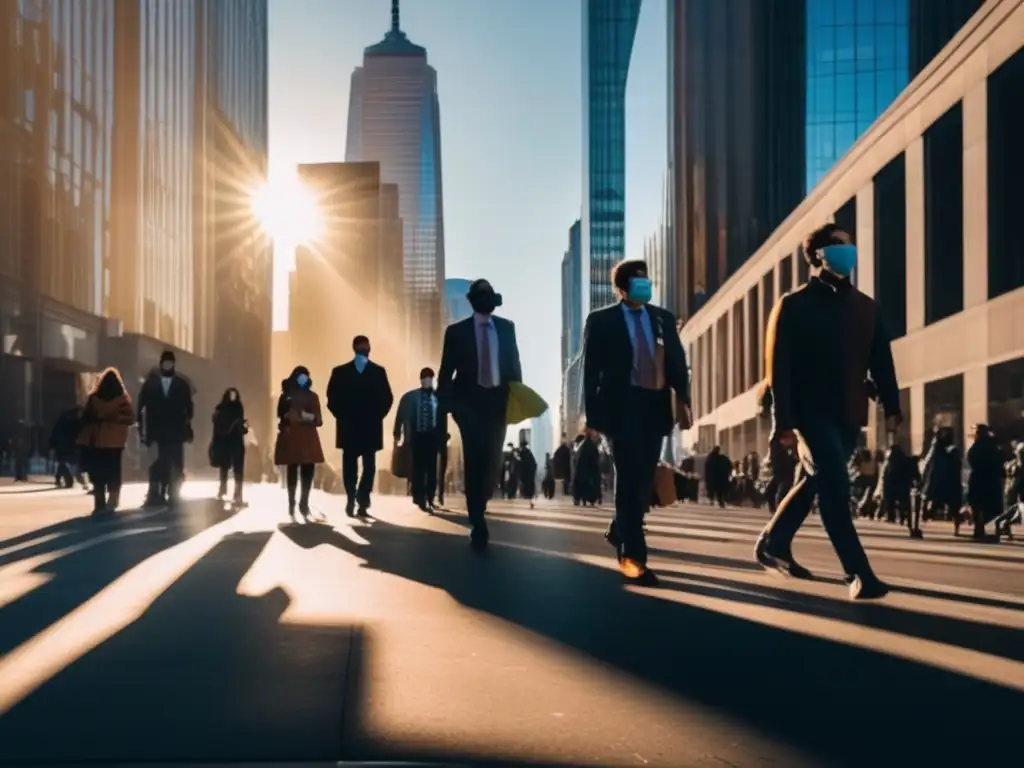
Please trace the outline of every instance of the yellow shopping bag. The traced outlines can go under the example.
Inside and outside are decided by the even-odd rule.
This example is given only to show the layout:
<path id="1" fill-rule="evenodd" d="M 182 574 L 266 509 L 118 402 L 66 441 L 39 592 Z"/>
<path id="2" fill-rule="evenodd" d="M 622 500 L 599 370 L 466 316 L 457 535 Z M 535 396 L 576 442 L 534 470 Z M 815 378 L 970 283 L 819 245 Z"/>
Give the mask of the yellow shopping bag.
<path id="1" fill-rule="evenodd" d="M 514 382 L 509 385 L 509 395 L 506 413 L 506 424 L 515 424 L 539 416 L 548 409 L 547 403 L 531 388 L 521 383 Z"/>

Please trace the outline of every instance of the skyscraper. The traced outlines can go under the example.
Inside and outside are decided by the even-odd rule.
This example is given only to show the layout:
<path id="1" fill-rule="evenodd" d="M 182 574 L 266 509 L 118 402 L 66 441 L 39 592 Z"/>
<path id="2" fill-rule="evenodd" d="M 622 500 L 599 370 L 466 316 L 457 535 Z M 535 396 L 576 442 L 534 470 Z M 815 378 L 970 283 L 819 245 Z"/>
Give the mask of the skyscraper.
<path id="1" fill-rule="evenodd" d="M 581 283 L 582 262 L 581 243 L 581 221 L 577 220 L 570 229 L 568 247 L 563 256 L 561 267 L 561 302 L 562 314 L 561 347 L 562 354 L 561 368 L 563 375 L 570 362 L 580 352 L 583 319 L 581 305 L 582 294 Z"/>
<path id="2" fill-rule="evenodd" d="M 426 358 L 435 359 L 439 354 L 442 329 L 442 299 L 445 265 L 439 104 L 436 71 L 428 64 L 426 50 L 410 41 L 400 28 L 399 1 L 392 0 L 392 26 L 382 41 L 365 49 L 363 64 L 352 73 L 346 149 L 346 161 L 375 161 L 380 163 L 382 182 L 397 184 L 399 191 L 399 212 L 404 224 L 404 277 L 411 348 Z"/>
<path id="3" fill-rule="evenodd" d="M 609 274 L 612 266 L 625 256 L 625 96 L 626 82 L 642 0 L 583 0 L 583 206 L 581 222 L 581 244 L 584 265 L 581 278 L 583 316 L 615 301 Z"/>
<path id="4" fill-rule="evenodd" d="M 443 320 L 445 327 L 460 320 L 470 317 L 474 313 L 467 297 L 471 281 L 464 278 L 446 278 L 444 282 L 444 316 Z"/>

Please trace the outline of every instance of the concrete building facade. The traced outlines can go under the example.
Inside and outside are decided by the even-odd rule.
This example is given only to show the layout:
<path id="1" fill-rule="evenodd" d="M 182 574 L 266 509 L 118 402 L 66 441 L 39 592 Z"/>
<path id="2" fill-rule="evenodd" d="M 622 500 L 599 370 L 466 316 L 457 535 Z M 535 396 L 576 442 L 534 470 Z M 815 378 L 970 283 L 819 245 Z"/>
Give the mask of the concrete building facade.
<path id="1" fill-rule="evenodd" d="M 1024 82 L 1024 1 L 988 0 L 746 263 L 736 271 L 684 327 L 680 335 L 692 361 L 696 426 L 683 436 L 686 445 L 705 449 L 716 441 L 734 456 L 765 447 L 769 425 L 756 417 L 756 388 L 764 373 L 763 337 L 766 320 L 777 298 L 807 278 L 800 243 L 814 227 L 834 220 L 853 234 L 858 248 L 855 284 L 878 301 L 891 336 L 906 420 L 900 439 L 917 454 L 936 423 L 954 427 L 962 444 L 972 424 L 990 422 L 1003 440 L 1024 437 L 1024 259 L 1024 238 L 1017 224 L 1017 179 L 1024 177 L 1024 146 L 1019 138 Z M 875 413 L 863 439 L 869 448 L 878 445 L 882 437 Z"/>

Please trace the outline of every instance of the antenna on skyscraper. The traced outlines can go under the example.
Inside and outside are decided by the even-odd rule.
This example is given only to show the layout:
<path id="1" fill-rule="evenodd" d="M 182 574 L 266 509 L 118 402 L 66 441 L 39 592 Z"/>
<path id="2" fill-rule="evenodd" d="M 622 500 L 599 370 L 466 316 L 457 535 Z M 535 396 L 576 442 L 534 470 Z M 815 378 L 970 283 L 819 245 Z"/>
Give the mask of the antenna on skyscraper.
<path id="1" fill-rule="evenodd" d="M 396 33 L 400 31 L 400 21 L 399 0 L 392 0 L 391 7 L 391 30 Z"/>

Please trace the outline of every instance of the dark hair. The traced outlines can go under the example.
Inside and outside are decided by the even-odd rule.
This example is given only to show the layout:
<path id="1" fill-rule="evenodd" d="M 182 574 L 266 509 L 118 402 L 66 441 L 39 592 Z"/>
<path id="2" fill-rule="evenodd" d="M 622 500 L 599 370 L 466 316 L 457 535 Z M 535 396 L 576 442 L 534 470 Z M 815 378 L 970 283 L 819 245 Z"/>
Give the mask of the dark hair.
<path id="1" fill-rule="evenodd" d="M 370 341 L 368 337 L 364 335 L 358 335 L 354 337 L 352 344 L 354 350 L 355 349 L 362 344 L 370 345 Z"/>
<path id="2" fill-rule="evenodd" d="M 300 375 L 304 374 L 309 378 L 310 382 L 309 386 L 312 387 L 312 378 L 308 368 L 304 366 L 296 366 L 286 381 L 290 385 L 297 385 L 297 380 Z"/>
<path id="3" fill-rule="evenodd" d="M 613 286 L 624 292 L 628 291 L 630 279 L 638 276 L 642 273 L 646 276 L 648 273 L 648 266 L 645 260 L 639 259 L 625 259 L 616 264 L 611 271 L 611 279 Z"/>
<path id="4" fill-rule="evenodd" d="M 820 254 L 821 249 L 833 245 L 845 245 L 851 242 L 850 235 L 834 223 L 828 223 L 809 234 L 803 246 L 805 260 L 811 267 L 821 267 L 823 263 Z"/>
<path id="5" fill-rule="evenodd" d="M 487 279 L 483 278 L 478 278 L 471 283 L 467 293 L 467 297 L 484 291 L 488 291 L 493 292 L 493 287 Z"/>
<path id="6" fill-rule="evenodd" d="M 230 402 L 229 397 L 233 391 L 237 396 L 236 403 L 241 404 L 241 397 L 240 393 L 238 389 L 234 387 L 228 387 L 224 392 L 222 396 L 221 404 L 226 404 Z"/>
<path id="7" fill-rule="evenodd" d="M 110 400 L 115 399 L 125 394 L 126 390 L 121 376 L 118 370 L 113 367 L 109 367 L 104 370 L 100 376 L 95 382 L 90 394 L 91 396 L 95 396 L 102 400 Z"/>
<path id="8" fill-rule="evenodd" d="M 432 368 L 428 367 L 423 367 L 420 372 L 420 378 L 432 378 L 436 375 Z"/>

